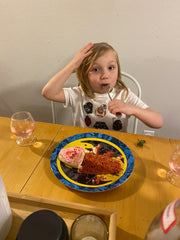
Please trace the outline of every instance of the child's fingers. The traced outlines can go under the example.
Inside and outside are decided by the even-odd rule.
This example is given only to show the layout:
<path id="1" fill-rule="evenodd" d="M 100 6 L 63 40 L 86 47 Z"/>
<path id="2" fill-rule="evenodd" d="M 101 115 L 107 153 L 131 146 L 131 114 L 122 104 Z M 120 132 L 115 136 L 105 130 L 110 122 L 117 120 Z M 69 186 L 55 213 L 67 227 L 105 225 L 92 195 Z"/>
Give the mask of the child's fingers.
<path id="1" fill-rule="evenodd" d="M 89 51 L 85 54 L 85 57 L 90 56 L 88 55 L 92 54 L 93 51 L 91 50 Z"/>
<path id="2" fill-rule="evenodd" d="M 89 49 L 91 49 L 93 45 L 94 44 L 90 43 L 88 44 L 81 49 L 80 52 L 79 52 L 82 59 L 82 61 L 91 54 L 92 54 L 93 51 Z"/>
<path id="3" fill-rule="evenodd" d="M 88 53 L 91 48 L 92 48 L 93 44 L 91 43 L 89 43 L 83 47 L 80 51 L 86 53 Z"/>

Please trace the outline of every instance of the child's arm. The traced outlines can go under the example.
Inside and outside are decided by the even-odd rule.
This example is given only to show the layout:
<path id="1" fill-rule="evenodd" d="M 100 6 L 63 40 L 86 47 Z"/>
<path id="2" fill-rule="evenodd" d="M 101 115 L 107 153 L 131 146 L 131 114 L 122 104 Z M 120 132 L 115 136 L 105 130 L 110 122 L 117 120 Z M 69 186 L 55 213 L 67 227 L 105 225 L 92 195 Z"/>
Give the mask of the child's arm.
<path id="1" fill-rule="evenodd" d="M 50 79 L 48 83 L 46 84 L 42 90 L 42 95 L 46 98 L 50 100 L 56 101 L 60 102 L 65 103 L 65 98 L 63 89 L 62 89 L 64 84 L 75 70 L 79 67 L 84 59 L 92 53 L 91 49 L 93 45 L 94 44 L 90 43 L 85 46 L 79 51 L 68 65 Z"/>
<path id="2" fill-rule="evenodd" d="M 150 108 L 142 109 L 136 106 L 122 102 L 121 100 L 115 99 L 114 100 L 109 102 L 108 107 L 109 110 L 112 114 L 123 113 L 130 116 L 131 115 L 135 116 L 137 118 L 147 125 L 148 126 L 152 128 L 161 128 L 163 125 L 163 119 L 161 115 L 157 112 L 153 110 Z"/>

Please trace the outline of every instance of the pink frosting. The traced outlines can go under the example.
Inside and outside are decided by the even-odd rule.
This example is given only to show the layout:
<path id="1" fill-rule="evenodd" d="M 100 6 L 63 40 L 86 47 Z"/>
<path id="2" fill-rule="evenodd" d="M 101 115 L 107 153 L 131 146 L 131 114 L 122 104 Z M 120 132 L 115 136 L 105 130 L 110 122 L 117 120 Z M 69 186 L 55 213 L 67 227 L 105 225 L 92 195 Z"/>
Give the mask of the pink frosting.
<path id="1" fill-rule="evenodd" d="M 72 147 L 64 149 L 61 149 L 59 155 L 62 160 L 63 157 L 63 161 L 67 163 L 68 165 L 68 163 L 78 167 L 79 163 L 81 163 L 82 159 L 83 156 L 84 158 L 84 152 L 85 152 L 83 148 L 78 146 L 76 147 Z"/>

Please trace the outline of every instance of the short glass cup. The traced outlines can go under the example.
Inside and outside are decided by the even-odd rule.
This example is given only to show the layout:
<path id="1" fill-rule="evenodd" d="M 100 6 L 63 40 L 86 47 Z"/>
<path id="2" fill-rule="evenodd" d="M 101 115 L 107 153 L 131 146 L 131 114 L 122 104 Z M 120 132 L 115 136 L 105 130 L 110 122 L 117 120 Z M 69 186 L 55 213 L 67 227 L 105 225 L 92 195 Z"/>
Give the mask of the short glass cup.
<path id="1" fill-rule="evenodd" d="M 32 145 L 35 141 L 36 139 L 34 135 L 32 135 L 33 132 L 35 128 L 35 122 L 31 114 L 32 113 L 30 113 L 26 111 L 15 112 L 11 117 L 11 125 L 10 123 L 11 132 L 17 136 L 18 136 L 18 139 L 16 141 L 17 144 L 21 146 L 25 146 Z"/>
<path id="2" fill-rule="evenodd" d="M 180 145 L 178 145 L 172 154 L 169 161 L 169 165 L 171 170 L 167 172 L 167 177 L 168 181 L 177 187 L 180 187 Z"/>
<path id="3" fill-rule="evenodd" d="M 71 227 L 70 234 L 70 240 L 108 240 L 109 233 L 108 228 L 104 220 L 100 217 L 94 214 L 84 214 L 75 219 Z"/>

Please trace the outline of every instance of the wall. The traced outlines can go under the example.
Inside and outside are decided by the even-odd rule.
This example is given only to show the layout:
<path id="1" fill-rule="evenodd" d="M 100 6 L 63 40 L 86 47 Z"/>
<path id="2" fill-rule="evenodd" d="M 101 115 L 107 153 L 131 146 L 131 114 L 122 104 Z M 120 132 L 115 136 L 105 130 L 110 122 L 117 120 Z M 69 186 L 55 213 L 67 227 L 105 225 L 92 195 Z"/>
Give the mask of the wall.
<path id="1" fill-rule="evenodd" d="M 133 0 L 58 0 L 34 0 L 28 1 L 20 0 L 16 1 L 6 0 L 0 0 L 0 28 L 1 26 L 0 45 L 0 115 L 10 117 L 13 112 L 25 109 L 31 112 L 36 120 L 50 122 L 52 121 L 51 115 L 50 102 L 41 96 L 41 90 L 50 77 L 68 63 L 68 62 L 79 49 L 88 42 L 96 42 L 105 41 L 113 45 L 116 50 L 118 51 L 122 70 L 128 72 L 138 79 L 142 87 L 143 93 L 143 100 L 163 115 L 165 123 L 163 128 L 155 132 L 156 136 L 175 138 L 180 139 L 180 112 L 179 89 L 180 85 L 179 81 L 180 71 L 180 27 L 179 29 L 180 16 L 179 12 L 180 4 L 180 0 L 153 0 L 149 1 Z M 69 117 L 70 111 L 66 112 L 60 103 L 58 107 L 60 113 L 58 117 L 62 124 L 73 124 Z M 65 86 L 76 84 L 76 79 L 73 75 Z M 140 123 L 138 133 L 142 133 L 144 129 L 150 129 Z"/>

